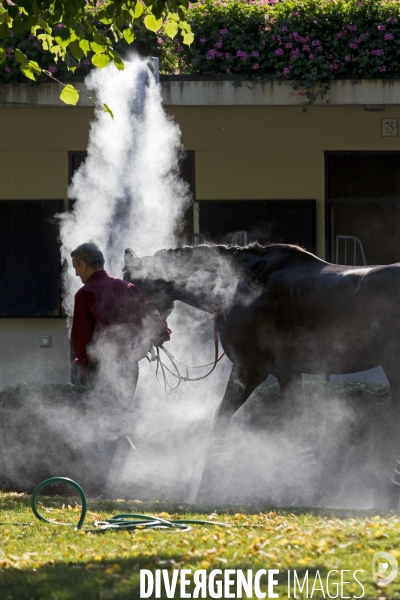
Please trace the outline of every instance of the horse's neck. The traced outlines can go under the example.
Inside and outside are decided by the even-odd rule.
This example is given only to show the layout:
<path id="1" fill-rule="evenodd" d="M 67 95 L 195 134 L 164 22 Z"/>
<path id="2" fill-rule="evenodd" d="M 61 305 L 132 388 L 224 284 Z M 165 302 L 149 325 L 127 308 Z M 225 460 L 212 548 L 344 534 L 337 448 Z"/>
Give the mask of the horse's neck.
<path id="1" fill-rule="evenodd" d="M 215 272 L 203 270 L 197 270 L 191 276 L 175 282 L 174 289 L 174 299 L 190 305 L 206 312 L 213 313 L 216 306 L 223 310 L 231 304 L 237 287 L 236 277 L 231 276 L 226 277 L 226 273 L 221 270 Z"/>
<path id="2" fill-rule="evenodd" d="M 174 251 L 161 251 L 158 255 L 160 275 L 172 288 L 173 296 L 170 296 L 171 300 L 177 300 L 212 314 L 216 305 L 223 309 L 231 303 L 238 283 L 238 273 L 233 262 L 227 256 L 223 256 L 218 249 L 195 247 L 178 249 Z"/>

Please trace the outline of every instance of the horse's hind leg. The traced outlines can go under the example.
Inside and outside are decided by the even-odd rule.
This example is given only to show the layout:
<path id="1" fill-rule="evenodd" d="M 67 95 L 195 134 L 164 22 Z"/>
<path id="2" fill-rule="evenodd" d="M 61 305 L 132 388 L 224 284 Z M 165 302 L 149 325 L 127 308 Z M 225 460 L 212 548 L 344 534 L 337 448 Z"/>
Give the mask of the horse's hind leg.
<path id="1" fill-rule="evenodd" d="M 291 439 L 295 440 L 297 447 L 302 449 L 309 444 L 308 435 L 308 428 L 305 401 L 303 379 L 302 374 L 297 374 L 277 376 L 280 387 L 283 400 L 286 406 L 286 411 L 289 431 Z"/>
<path id="2" fill-rule="evenodd" d="M 288 438 L 295 443 L 296 449 L 296 454 L 295 461 L 299 468 L 298 474 L 302 477 L 301 486 L 301 501 L 304 502 L 306 497 L 310 501 L 316 501 L 314 488 L 318 474 L 316 462 L 311 444 L 309 440 L 303 381 L 303 375 L 297 373 L 289 375 L 286 373 L 277 376 L 283 399 L 283 409 L 287 417 L 287 427 L 286 427 Z M 307 487 L 307 493 L 304 492 Z"/>

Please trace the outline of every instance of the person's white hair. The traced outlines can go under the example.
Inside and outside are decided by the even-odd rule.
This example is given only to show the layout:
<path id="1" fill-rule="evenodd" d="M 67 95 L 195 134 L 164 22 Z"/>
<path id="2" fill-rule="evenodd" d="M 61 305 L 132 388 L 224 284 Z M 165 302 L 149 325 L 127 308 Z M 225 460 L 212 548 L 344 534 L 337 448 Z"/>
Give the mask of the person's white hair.
<path id="1" fill-rule="evenodd" d="M 97 244 L 91 241 L 90 242 L 84 243 L 80 245 L 74 250 L 71 252 L 71 256 L 77 263 L 81 260 L 85 261 L 87 265 L 91 268 L 103 268 L 105 260 L 102 252 Z"/>

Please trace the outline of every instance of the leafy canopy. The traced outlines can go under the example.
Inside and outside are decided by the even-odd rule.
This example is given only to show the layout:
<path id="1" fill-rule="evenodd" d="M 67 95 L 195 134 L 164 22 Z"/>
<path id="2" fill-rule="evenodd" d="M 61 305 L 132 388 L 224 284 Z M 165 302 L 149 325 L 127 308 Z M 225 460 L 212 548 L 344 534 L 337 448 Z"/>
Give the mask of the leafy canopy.
<path id="1" fill-rule="evenodd" d="M 134 42 L 134 22 L 141 18 L 145 27 L 152 32 L 164 32 L 167 36 L 173 38 L 180 32 L 183 44 L 190 45 L 194 38 L 189 24 L 185 21 L 184 10 L 188 5 L 188 0 L 17 0 L 0 0 L 0 39 L 5 39 L 26 31 L 36 36 L 40 41 L 44 50 L 50 51 L 54 56 L 54 61 L 65 63 L 68 70 L 74 72 L 79 61 L 84 57 L 89 57 L 94 66 L 102 68 L 113 62 L 119 71 L 124 69 L 124 60 L 114 47 L 114 43 L 124 40 L 128 43 Z M 41 68 L 37 62 L 30 59 L 19 49 L 16 53 L 16 59 L 21 65 L 21 71 L 28 79 L 35 80 L 42 72 L 52 78 L 52 73 Z M 60 98 L 69 104 L 76 104 L 79 98 L 79 92 L 72 84 L 64 85 Z M 6 59 L 6 51 L 0 47 L 0 64 Z"/>

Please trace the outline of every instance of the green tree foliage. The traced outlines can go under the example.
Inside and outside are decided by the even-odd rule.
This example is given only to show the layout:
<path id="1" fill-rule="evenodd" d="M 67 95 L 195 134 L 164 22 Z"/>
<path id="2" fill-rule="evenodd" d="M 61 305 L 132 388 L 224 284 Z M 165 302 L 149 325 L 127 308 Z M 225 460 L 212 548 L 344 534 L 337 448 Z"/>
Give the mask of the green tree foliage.
<path id="1" fill-rule="evenodd" d="M 113 62 L 120 71 L 124 68 L 124 60 L 114 46 L 123 39 L 129 44 L 133 42 L 135 37 L 134 25 L 140 18 L 148 30 L 152 32 L 164 31 L 167 36 L 175 37 L 179 31 L 183 44 L 191 44 L 194 38 L 189 25 L 184 19 L 184 10 L 188 5 L 188 0 L 21 0 L 0 0 L 0 39 L 5 40 L 24 33 L 29 34 L 39 40 L 43 50 L 51 54 L 55 63 L 64 63 L 69 71 L 73 73 L 76 69 L 79 62 L 86 57 L 95 67 L 102 68 Z M 20 64 L 20 72 L 29 79 L 34 80 L 43 73 L 53 78 L 52 70 L 42 69 L 37 60 L 30 60 L 19 47 L 14 53 L 16 61 Z M 61 92 L 61 99 L 70 104 L 76 104 L 79 94 L 72 84 L 67 84 Z M 0 47 L 0 64 L 7 59 L 7 48 Z"/>

